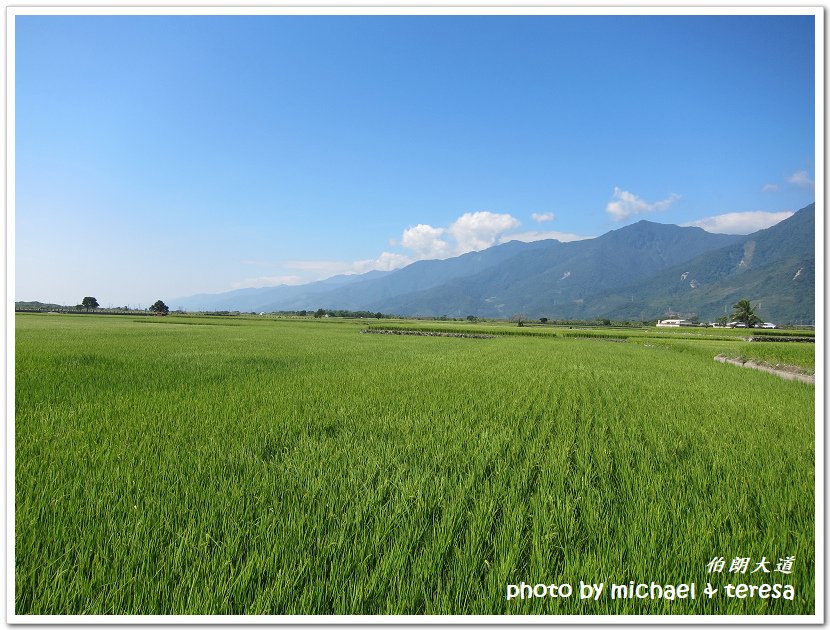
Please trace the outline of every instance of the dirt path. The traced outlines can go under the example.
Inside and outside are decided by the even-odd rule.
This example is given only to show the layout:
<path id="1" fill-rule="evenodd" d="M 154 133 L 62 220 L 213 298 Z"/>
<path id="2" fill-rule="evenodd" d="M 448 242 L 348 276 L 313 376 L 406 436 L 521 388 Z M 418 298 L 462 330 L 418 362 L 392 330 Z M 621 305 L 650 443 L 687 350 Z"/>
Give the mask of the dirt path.
<path id="1" fill-rule="evenodd" d="M 802 382 L 813 384 L 815 383 L 815 376 L 810 374 L 803 373 L 797 366 L 781 365 L 772 366 L 764 363 L 751 360 L 744 361 L 739 359 L 732 358 L 722 355 L 717 355 L 714 359 L 719 362 L 750 368 L 770 373 L 787 380 L 796 380 Z"/>

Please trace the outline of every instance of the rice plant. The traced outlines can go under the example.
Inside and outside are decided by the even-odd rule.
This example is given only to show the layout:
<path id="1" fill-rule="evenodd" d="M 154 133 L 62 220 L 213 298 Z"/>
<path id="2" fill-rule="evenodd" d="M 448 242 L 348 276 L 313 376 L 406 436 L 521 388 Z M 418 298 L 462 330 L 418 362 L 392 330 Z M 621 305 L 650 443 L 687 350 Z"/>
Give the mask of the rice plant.
<path id="1" fill-rule="evenodd" d="M 15 613 L 20 614 L 812 614 L 815 609 L 815 392 L 812 386 L 713 362 L 714 353 L 752 346 L 741 341 L 633 338 L 624 344 L 562 336 L 501 335 L 490 339 L 359 334 L 361 323 L 251 319 L 17 315 L 15 370 Z M 508 584 L 593 583 L 697 583 L 697 599 L 506 598 Z M 793 585 L 794 599 L 700 595 L 703 587 L 776 582 Z M 751 557 L 747 573 L 727 571 L 732 558 Z M 779 558 L 795 557 L 790 574 L 772 571 Z M 751 571 L 762 557 L 772 562 L 769 574 Z M 706 569 L 719 556 L 728 564 L 721 573 Z"/>

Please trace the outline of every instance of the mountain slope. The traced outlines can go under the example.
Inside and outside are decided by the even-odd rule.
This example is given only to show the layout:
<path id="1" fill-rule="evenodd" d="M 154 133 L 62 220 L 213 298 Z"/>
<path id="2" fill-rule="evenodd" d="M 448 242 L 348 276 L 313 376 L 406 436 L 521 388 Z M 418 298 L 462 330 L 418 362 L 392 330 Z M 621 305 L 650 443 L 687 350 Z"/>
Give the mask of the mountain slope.
<path id="1" fill-rule="evenodd" d="M 169 303 L 187 310 L 230 310 L 253 311 L 304 310 L 321 308 L 363 310 L 371 303 L 381 303 L 390 298 L 406 293 L 428 289 L 460 277 L 475 274 L 498 265 L 522 251 L 528 251 L 544 246 L 545 242 L 525 243 L 515 241 L 476 252 L 471 252 L 451 259 L 419 261 L 395 271 L 373 271 L 363 274 L 343 275 L 304 285 L 282 285 L 274 287 L 242 289 L 218 294 L 204 294 L 171 299 Z"/>
<path id="2" fill-rule="evenodd" d="M 815 321 L 815 205 L 811 204 L 779 224 L 744 237 L 738 242 L 664 271 L 646 280 L 617 291 L 608 291 L 594 296 L 585 309 L 586 315 L 626 319 L 644 319 L 663 316 L 670 312 L 690 314 L 695 313 L 703 319 L 712 319 L 731 312 L 731 305 L 740 299 L 747 298 L 760 306 L 759 313 L 763 318 L 780 322 L 811 323 Z"/>
<path id="3" fill-rule="evenodd" d="M 670 312 L 696 314 L 708 320 L 721 314 L 744 296 L 761 305 L 760 316 L 773 321 L 814 322 L 815 214 L 814 203 L 773 227 L 745 236 L 711 234 L 701 229 L 641 221 L 593 239 L 564 243 L 554 240 L 525 243 L 516 241 L 445 260 L 420 261 L 395 271 L 336 277 L 307 285 L 249 289 L 217 295 L 175 299 L 169 303 L 190 309 L 259 311 L 335 309 L 366 310 L 417 316 L 462 316 L 507 317 L 520 312 L 531 318 L 542 317 L 576 319 L 600 318 L 644 320 L 661 317 Z"/>
<path id="4" fill-rule="evenodd" d="M 262 305 L 270 303 L 300 301 L 305 303 L 305 297 L 327 292 L 358 281 L 377 279 L 389 273 L 385 271 L 372 271 L 361 275 L 338 275 L 321 281 L 300 285 L 280 285 L 272 287 L 239 289 L 233 291 L 215 294 L 201 294 L 164 300 L 176 308 L 192 311 L 263 311 Z"/>
<path id="5" fill-rule="evenodd" d="M 442 260 L 427 260 L 419 261 L 377 279 L 358 276 L 346 287 L 329 291 L 324 294 L 298 295 L 291 302 L 282 299 L 262 304 L 261 311 L 318 308 L 365 310 L 372 304 L 386 305 L 392 299 L 403 294 L 426 290 L 452 281 L 459 278 L 486 272 L 504 263 L 520 253 L 534 250 L 545 246 L 545 242 L 523 243 L 515 241 L 476 252 L 472 252 L 453 258 Z"/>
<path id="6" fill-rule="evenodd" d="M 384 304 L 389 311 L 412 315 L 437 315 L 460 316 L 468 314 L 491 317 L 504 317 L 520 311 L 532 316 L 539 314 L 553 314 L 605 289 L 614 288 L 642 279 L 670 266 L 736 241 L 741 237 L 708 233 L 699 228 L 687 228 L 642 221 L 593 239 L 566 243 L 551 240 L 550 245 L 521 253 L 496 268 L 442 285 L 428 291 L 406 294 Z M 381 303 L 374 303 L 372 307 L 380 309 Z"/>

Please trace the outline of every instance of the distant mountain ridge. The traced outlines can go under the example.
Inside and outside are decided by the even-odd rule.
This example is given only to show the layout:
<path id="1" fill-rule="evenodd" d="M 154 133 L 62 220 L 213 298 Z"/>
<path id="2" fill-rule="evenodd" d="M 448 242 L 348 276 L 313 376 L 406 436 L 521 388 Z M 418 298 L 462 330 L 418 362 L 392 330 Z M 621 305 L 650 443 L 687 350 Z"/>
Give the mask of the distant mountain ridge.
<path id="1" fill-rule="evenodd" d="M 782 322 L 815 323 L 815 205 L 811 204 L 779 224 L 743 237 L 732 245 L 713 251 L 656 275 L 625 290 L 640 297 L 633 303 L 625 304 L 625 293 L 610 291 L 597 295 L 588 309 L 589 313 L 603 311 L 622 319 L 638 318 L 637 313 L 665 312 L 669 308 L 677 312 L 695 312 L 708 319 L 731 313 L 731 304 L 745 297 L 750 298 L 753 304 L 760 304 L 760 315 Z"/>
<path id="2" fill-rule="evenodd" d="M 569 318 L 652 319 L 674 313 L 695 314 L 704 319 L 713 319 L 743 296 L 761 304 L 760 315 L 768 320 L 815 322 L 815 204 L 811 204 L 775 226 L 746 236 L 713 234 L 696 227 L 685 227 L 641 221 L 592 239 L 563 243 L 553 239 L 528 243 L 515 241 L 444 260 L 424 260 L 395 271 L 341 276 L 305 285 L 273 287 L 172 299 L 169 303 L 191 310 L 222 310 L 261 311 L 335 309 L 364 310 L 413 316 L 486 317 L 509 317 L 518 311 L 529 317 Z"/>
<path id="3" fill-rule="evenodd" d="M 173 298 L 169 302 L 186 310 L 197 311 L 263 311 L 263 305 L 269 301 L 284 303 L 294 300 L 307 300 L 307 296 L 327 292 L 348 284 L 379 278 L 391 272 L 383 271 L 371 271 L 361 275 L 339 275 L 323 280 L 301 285 L 280 285 L 272 287 L 238 289 L 233 291 L 216 294 L 199 294 L 187 297 Z M 267 309 L 271 310 L 284 310 L 282 309 Z"/>

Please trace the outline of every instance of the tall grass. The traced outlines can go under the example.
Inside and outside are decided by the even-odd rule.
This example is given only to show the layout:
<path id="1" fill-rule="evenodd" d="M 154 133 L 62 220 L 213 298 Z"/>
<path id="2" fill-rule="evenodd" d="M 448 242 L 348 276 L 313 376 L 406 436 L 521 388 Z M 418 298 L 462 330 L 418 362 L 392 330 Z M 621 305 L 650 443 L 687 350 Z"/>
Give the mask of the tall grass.
<path id="1" fill-rule="evenodd" d="M 15 406 L 15 612 L 21 614 L 554 614 L 696 613 L 803 614 L 814 612 L 814 388 L 717 363 L 689 342 L 607 344 L 567 338 L 504 337 L 489 340 L 357 334 L 358 326 L 310 322 L 235 320 L 232 326 L 178 325 L 173 318 L 132 322 L 124 318 L 17 315 Z M 713 556 L 787 557 L 797 557 L 793 576 L 777 576 L 797 586 L 797 600 L 589 601 L 566 599 L 505 600 L 507 583 L 602 581 L 759 583 L 758 576 L 708 575 L 705 566 Z"/>

